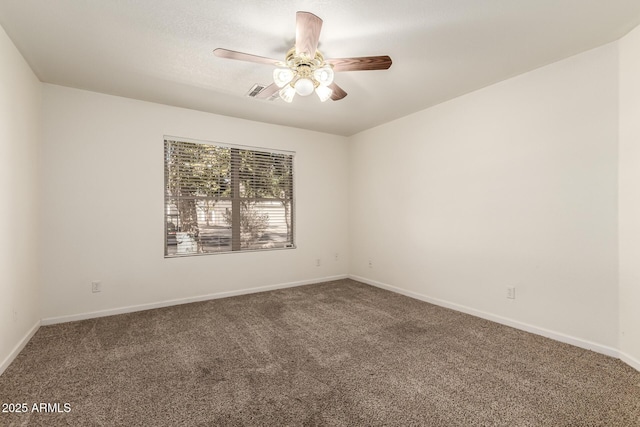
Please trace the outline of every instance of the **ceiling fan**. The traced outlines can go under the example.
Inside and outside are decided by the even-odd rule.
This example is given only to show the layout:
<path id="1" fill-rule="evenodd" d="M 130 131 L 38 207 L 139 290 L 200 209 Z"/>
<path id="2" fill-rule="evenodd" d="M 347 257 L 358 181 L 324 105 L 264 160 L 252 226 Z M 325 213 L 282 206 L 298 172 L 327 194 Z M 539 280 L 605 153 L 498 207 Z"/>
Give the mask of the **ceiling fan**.
<path id="1" fill-rule="evenodd" d="M 214 54 L 219 57 L 276 66 L 273 74 L 274 82 L 258 93 L 257 98 L 268 99 L 278 92 L 281 99 L 291 103 L 296 93 L 301 96 L 307 96 L 315 92 L 323 103 L 326 99 L 340 100 L 348 94 L 333 81 L 334 72 L 366 70 L 382 70 L 387 69 L 393 64 L 390 56 L 379 56 L 344 58 L 325 59 L 321 52 L 317 50 L 323 20 L 309 12 L 298 11 L 296 15 L 296 33 L 295 46 L 288 51 L 283 61 L 220 48 L 214 49 Z"/>

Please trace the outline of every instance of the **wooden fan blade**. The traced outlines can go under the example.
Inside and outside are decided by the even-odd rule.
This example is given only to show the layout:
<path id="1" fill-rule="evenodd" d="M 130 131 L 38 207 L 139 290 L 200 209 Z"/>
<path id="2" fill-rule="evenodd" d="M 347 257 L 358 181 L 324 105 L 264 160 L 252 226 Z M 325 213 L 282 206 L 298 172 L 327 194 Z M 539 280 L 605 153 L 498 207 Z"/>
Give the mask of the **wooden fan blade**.
<path id="1" fill-rule="evenodd" d="M 270 65 L 276 65 L 281 62 L 277 60 L 245 53 L 230 50 L 221 48 L 218 48 L 213 51 L 214 55 L 222 58 L 238 60 L 249 62 L 265 64 Z"/>
<path id="2" fill-rule="evenodd" d="M 255 98 L 266 99 L 270 98 L 272 95 L 280 89 L 275 83 L 273 83 L 268 86 L 262 89 L 255 97 Z"/>
<path id="3" fill-rule="evenodd" d="M 347 93 L 334 82 L 327 86 L 333 91 L 331 97 L 331 99 L 335 101 L 340 100 L 347 96 Z"/>
<path id="4" fill-rule="evenodd" d="M 323 20 L 311 13 L 298 11 L 296 15 L 296 42 L 295 40 L 296 55 L 304 54 L 311 59 L 315 58 Z"/>
<path id="5" fill-rule="evenodd" d="M 334 72 L 366 70 L 382 70 L 390 68 L 392 61 L 389 56 L 372 56 L 370 57 L 340 58 L 329 59 L 325 62 L 332 64 Z"/>

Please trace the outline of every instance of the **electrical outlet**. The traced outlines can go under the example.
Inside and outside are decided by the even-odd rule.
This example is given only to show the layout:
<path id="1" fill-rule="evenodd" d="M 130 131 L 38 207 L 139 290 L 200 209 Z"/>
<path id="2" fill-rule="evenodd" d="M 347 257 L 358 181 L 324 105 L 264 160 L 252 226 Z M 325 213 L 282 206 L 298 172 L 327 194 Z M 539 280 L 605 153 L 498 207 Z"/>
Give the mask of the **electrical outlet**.
<path id="1" fill-rule="evenodd" d="M 320 267 L 321 263 L 321 259 L 316 259 L 316 266 L 319 267 Z"/>
<path id="2" fill-rule="evenodd" d="M 92 288 L 91 287 L 92 293 L 96 293 L 101 292 L 102 288 L 101 282 L 99 281 L 93 281 L 91 282 Z"/>
<path id="3" fill-rule="evenodd" d="M 516 298 L 515 291 L 515 287 L 508 287 L 507 290 L 507 298 L 510 299 L 514 299 Z"/>
<path id="4" fill-rule="evenodd" d="M 335 253 L 334 255 L 334 259 L 336 262 L 339 261 L 339 253 Z"/>
<path id="5" fill-rule="evenodd" d="M 368 262 L 368 266 L 369 268 L 373 268 L 373 263 L 371 259 L 369 259 Z"/>

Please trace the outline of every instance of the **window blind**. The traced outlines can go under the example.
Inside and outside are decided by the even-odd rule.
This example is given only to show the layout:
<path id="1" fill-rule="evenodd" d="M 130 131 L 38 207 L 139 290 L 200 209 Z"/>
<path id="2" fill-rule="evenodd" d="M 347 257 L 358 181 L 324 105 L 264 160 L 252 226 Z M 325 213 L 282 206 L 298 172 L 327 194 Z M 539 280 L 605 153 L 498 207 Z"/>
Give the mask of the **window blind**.
<path id="1" fill-rule="evenodd" d="M 164 139 L 165 167 L 165 257 L 225 252 L 258 250 L 294 247 L 293 154 L 269 151 L 244 147 Z"/>

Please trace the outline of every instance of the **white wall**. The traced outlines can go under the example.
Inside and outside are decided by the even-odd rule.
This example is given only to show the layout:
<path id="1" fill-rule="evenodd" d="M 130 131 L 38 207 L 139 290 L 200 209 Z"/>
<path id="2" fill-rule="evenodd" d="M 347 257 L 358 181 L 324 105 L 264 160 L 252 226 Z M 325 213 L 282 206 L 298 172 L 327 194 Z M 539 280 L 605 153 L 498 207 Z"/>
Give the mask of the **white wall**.
<path id="1" fill-rule="evenodd" d="M 619 249 L 620 264 L 619 269 L 620 291 L 620 348 L 625 360 L 640 370 L 640 221 L 640 56 L 640 26 L 619 41 L 620 57 L 620 160 L 619 183 Z"/>
<path id="2" fill-rule="evenodd" d="M 0 26 L 0 315 L 0 374 L 36 329 L 39 322 L 37 263 L 38 230 L 37 226 L 38 170 L 38 146 L 40 135 L 41 111 L 41 84 Z"/>
<path id="3" fill-rule="evenodd" d="M 348 274 L 347 217 L 347 140 L 343 137 L 237 119 L 51 85 L 44 85 L 44 102 L 42 186 L 43 190 L 41 235 L 43 316 L 46 322 L 65 320 L 85 313 L 244 290 L 265 286 L 307 282 Z M 297 249 L 164 259 L 163 172 L 163 135 L 295 151 L 296 219 Z M 104 289 L 101 293 L 91 294 L 91 280 L 100 280 Z M 320 268 L 315 265 L 315 258 L 323 259 Z"/>
<path id="4" fill-rule="evenodd" d="M 350 145 L 350 273 L 371 283 L 396 287 L 401 291 L 581 345 L 614 354 L 618 345 L 617 222 L 617 172 L 618 92 L 617 47 L 614 42 L 353 136 Z M 516 286 L 516 300 L 506 300 L 506 287 Z"/>

